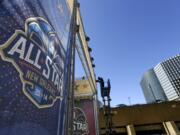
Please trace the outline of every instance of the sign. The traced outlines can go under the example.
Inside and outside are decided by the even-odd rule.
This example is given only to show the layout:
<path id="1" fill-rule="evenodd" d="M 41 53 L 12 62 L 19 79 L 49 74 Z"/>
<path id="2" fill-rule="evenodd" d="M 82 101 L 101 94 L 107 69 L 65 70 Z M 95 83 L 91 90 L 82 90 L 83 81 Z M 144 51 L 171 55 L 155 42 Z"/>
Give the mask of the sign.
<path id="1" fill-rule="evenodd" d="M 72 134 L 77 135 L 84 135 L 89 133 L 89 130 L 86 116 L 82 109 L 80 108 L 75 107 L 74 110 L 74 123 L 73 121 L 74 133 Z"/>
<path id="2" fill-rule="evenodd" d="M 75 100 L 74 117 L 74 135 L 96 135 L 96 131 L 95 118 L 94 109 L 93 100 L 87 99 L 82 99 L 78 100 Z"/>
<path id="3" fill-rule="evenodd" d="M 10 37 L 8 41 L 4 44 L 0 46 L 0 54 L 3 61 L 6 61 L 12 64 L 18 72 L 22 85 L 22 89 L 25 95 L 39 108 L 48 107 L 53 105 L 57 98 L 63 99 L 63 74 L 65 53 L 62 47 L 62 45 L 57 36 L 54 30 L 47 21 L 42 18 L 38 17 L 34 17 L 32 18 L 28 18 L 25 23 L 25 32 L 20 30 L 16 30 L 14 34 Z M 64 52 L 61 54 L 58 52 Z"/>
<path id="4" fill-rule="evenodd" d="M 65 124 L 65 114 L 68 89 L 68 75 L 71 74 L 67 67 L 68 64 L 71 60 L 70 52 L 72 45 L 70 41 L 72 34 L 70 27 L 71 19 L 71 13 L 66 0 L 1 0 L 0 5 L 0 81 L 0 134 L 5 135 L 51 135 L 64 134 Z"/>

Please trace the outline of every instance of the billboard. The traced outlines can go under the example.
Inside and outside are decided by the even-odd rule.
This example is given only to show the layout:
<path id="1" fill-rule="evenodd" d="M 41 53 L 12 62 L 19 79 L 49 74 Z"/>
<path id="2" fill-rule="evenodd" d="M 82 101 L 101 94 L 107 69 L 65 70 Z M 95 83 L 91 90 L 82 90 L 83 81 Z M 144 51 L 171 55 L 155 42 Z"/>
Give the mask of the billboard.
<path id="1" fill-rule="evenodd" d="M 68 80 L 69 71 L 67 66 L 71 59 L 70 52 L 72 45 L 70 42 L 72 35 L 70 26 L 71 22 L 71 12 L 66 0 L 1 0 L 0 3 L 0 134 L 3 135 L 59 135 L 64 134 L 66 101 L 68 90 Z"/>
<path id="2" fill-rule="evenodd" d="M 95 118 L 94 109 L 93 100 L 91 99 L 82 99 L 78 100 L 75 100 L 74 117 L 74 135 L 96 135 L 96 129 Z"/>

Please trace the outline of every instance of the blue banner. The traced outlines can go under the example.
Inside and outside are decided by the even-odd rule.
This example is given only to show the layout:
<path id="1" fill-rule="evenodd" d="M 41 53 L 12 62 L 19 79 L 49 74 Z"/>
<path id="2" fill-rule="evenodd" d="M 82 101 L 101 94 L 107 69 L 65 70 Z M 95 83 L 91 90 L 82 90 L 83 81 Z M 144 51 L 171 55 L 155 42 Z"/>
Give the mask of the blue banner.
<path id="1" fill-rule="evenodd" d="M 70 75 L 67 66 L 71 59 L 71 52 L 70 52 L 72 45 L 70 41 L 72 34 L 70 26 L 71 22 L 71 14 L 66 0 L 1 0 L 0 3 L 0 135 L 60 135 L 64 134 L 65 124 L 65 115 L 68 90 L 68 75 Z"/>

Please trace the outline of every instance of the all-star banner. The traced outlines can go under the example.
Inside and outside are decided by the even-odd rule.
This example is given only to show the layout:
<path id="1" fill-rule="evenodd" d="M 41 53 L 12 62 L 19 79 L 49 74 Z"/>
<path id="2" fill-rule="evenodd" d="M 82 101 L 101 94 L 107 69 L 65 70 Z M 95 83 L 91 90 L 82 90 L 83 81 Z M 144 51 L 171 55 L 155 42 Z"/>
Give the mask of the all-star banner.
<path id="1" fill-rule="evenodd" d="M 67 89 L 67 77 L 68 73 L 67 64 L 70 60 L 69 53 L 71 46 L 70 42 L 71 34 L 70 23 L 71 25 L 71 16 L 69 6 L 66 0 L 1 0 L 0 3 L 0 135 L 51 135 L 64 134 L 64 122 L 65 114 Z"/>
<path id="2" fill-rule="evenodd" d="M 77 135 L 96 135 L 95 119 L 94 110 L 93 100 L 87 99 L 80 99 L 82 100 L 78 99 L 80 100 L 75 100 L 74 115 L 74 119 L 73 123 L 74 133 L 72 134 Z"/>

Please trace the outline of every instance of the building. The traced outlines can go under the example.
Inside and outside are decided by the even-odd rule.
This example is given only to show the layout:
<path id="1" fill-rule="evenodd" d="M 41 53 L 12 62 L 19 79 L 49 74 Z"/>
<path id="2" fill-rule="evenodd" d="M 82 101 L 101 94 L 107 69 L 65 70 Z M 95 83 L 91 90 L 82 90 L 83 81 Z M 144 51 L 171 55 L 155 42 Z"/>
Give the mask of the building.
<path id="1" fill-rule="evenodd" d="M 155 66 L 154 70 L 162 87 L 169 101 L 170 100 L 178 100 L 180 97 L 180 55 L 176 55 L 176 56 L 164 61 L 160 63 L 156 66 Z"/>
<path id="2" fill-rule="evenodd" d="M 147 102 L 147 103 L 159 101 L 163 101 L 167 100 L 168 101 L 175 100 L 179 100 L 180 98 L 180 55 L 176 55 L 176 56 L 170 58 L 166 60 L 161 62 L 152 69 L 148 70 L 143 76 L 140 84 L 141 84 L 142 89 Z"/>
<path id="3" fill-rule="evenodd" d="M 179 118 L 180 112 L 180 101 L 172 101 L 168 102 L 156 103 L 151 104 L 137 105 L 132 106 L 116 107 L 111 109 L 112 115 L 112 120 L 113 128 L 112 126 L 113 134 L 114 135 L 165 135 L 180 135 L 180 130 L 179 132 L 180 126 L 180 116 Z M 106 135 L 106 123 L 104 114 L 104 110 L 105 109 L 101 108 L 99 114 L 99 119 L 100 135 Z"/>
<path id="4" fill-rule="evenodd" d="M 144 74 L 140 83 L 145 97 L 147 103 L 157 102 L 162 101 L 166 101 L 167 99 L 167 98 L 161 85 L 153 69 L 149 69 L 151 70 L 146 71 Z"/>

